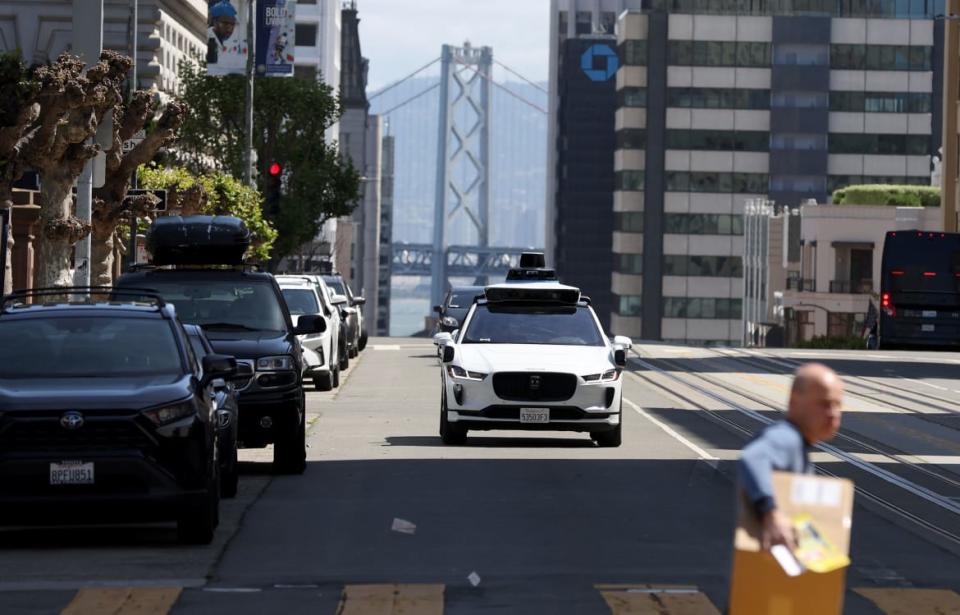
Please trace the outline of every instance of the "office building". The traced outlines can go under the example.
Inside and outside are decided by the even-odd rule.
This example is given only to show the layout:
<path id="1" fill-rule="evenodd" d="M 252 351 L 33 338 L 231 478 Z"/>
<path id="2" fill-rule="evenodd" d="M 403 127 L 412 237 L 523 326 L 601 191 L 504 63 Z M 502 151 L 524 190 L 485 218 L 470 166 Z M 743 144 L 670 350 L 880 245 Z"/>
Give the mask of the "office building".
<path id="1" fill-rule="evenodd" d="M 796 208 L 811 199 L 824 203 L 835 188 L 855 183 L 930 183 L 930 156 L 939 148 L 941 38 L 932 18 L 941 7 L 921 1 L 899 4 L 828 3 L 804 0 L 791 6 L 758 2 L 738 5 L 741 14 L 719 10 L 706 14 L 702 6 L 686 0 L 652 3 L 647 11 L 627 11 L 618 21 L 619 52 L 615 213 L 612 329 L 618 334 L 688 343 L 739 342 L 742 334 L 743 208 L 748 199 L 767 197 L 780 207 Z M 799 261 L 799 227 L 793 224 L 786 240 L 787 262 Z"/>

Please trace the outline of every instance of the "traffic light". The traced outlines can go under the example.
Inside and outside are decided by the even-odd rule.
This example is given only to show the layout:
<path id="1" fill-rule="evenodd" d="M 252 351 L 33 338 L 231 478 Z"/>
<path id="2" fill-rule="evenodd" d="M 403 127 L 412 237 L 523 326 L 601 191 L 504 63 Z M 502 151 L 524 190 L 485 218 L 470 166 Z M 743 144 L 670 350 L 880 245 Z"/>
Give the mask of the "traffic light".
<path id="1" fill-rule="evenodd" d="M 275 216 L 279 211 L 279 205 L 282 189 L 283 166 L 276 161 L 272 161 L 267 167 L 267 173 L 264 183 L 264 195 L 265 209 L 268 214 Z"/>

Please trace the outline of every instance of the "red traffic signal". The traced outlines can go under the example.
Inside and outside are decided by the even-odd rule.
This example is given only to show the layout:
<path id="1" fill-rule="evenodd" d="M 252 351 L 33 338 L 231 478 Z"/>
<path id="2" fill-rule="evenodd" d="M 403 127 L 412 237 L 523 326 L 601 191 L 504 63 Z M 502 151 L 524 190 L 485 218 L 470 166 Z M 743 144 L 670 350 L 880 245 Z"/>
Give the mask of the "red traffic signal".
<path id="1" fill-rule="evenodd" d="M 270 175 L 275 177 L 280 175 L 282 171 L 280 164 L 275 162 L 270 165 L 268 170 Z"/>

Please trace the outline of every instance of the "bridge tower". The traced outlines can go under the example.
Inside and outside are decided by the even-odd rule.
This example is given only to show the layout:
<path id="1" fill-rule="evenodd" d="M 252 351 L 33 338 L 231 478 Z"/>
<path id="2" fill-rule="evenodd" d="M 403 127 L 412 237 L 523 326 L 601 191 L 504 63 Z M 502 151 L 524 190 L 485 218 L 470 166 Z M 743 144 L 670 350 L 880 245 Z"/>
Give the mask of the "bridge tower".
<path id="1" fill-rule="evenodd" d="M 489 211 L 490 95 L 493 56 L 491 47 L 474 48 L 467 41 L 462 48 L 444 44 L 442 48 L 434 222 L 431 264 L 431 305 L 439 305 L 446 290 L 448 262 L 447 250 L 453 225 L 465 219 L 471 237 L 464 243 L 482 248 L 488 248 L 489 233 L 488 216 Z"/>

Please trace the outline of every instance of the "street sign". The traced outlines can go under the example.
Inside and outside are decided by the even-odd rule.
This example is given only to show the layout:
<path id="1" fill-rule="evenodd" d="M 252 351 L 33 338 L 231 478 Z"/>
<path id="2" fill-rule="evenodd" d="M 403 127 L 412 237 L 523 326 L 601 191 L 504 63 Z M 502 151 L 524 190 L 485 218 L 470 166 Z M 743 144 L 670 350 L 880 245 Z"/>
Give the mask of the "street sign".
<path id="1" fill-rule="evenodd" d="M 123 142 L 122 147 L 122 153 L 126 154 L 131 151 L 141 142 L 146 138 L 145 130 L 141 129 L 135 133 L 131 138 Z"/>
<path id="2" fill-rule="evenodd" d="M 154 210 L 159 212 L 166 211 L 167 207 L 167 191 L 164 189 L 158 189 L 154 190 L 148 189 L 129 189 L 127 192 L 127 199 L 138 196 L 150 194 L 154 195 L 159 201 Z"/>

